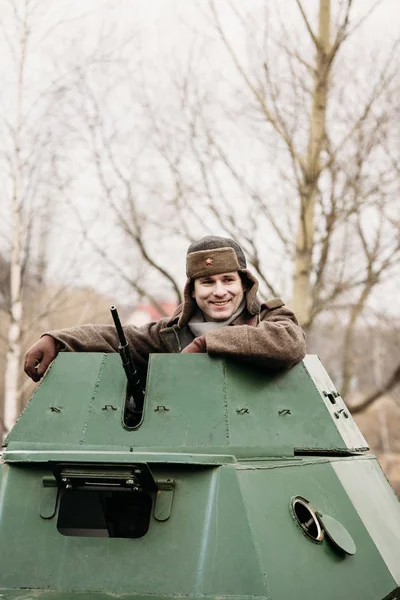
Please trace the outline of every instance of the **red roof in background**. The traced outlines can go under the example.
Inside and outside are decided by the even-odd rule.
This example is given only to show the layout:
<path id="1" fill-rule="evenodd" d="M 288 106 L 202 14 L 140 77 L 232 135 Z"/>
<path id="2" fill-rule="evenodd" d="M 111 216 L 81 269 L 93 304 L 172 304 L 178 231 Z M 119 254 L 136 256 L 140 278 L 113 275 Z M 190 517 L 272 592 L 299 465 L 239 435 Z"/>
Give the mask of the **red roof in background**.
<path id="1" fill-rule="evenodd" d="M 146 312 L 149 316 L 149 321 L 156 321 L 166 316 L 171 316 L 177 307 L 177 303 L 169 302 L 159 302 L 160 306 L 162 307 L 166 314 L 161 314 L 154 305 L 150 304 L 137 304 L 132 312 L 141 311 Z"/>

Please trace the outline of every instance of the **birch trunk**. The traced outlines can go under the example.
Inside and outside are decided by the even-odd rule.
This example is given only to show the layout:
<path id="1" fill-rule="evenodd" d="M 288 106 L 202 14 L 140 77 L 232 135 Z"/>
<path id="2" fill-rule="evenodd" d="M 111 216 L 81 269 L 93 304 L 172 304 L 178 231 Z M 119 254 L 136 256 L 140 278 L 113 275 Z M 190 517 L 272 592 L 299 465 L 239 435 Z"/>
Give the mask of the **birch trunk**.
<path id="1" fill-rule="evenodd" d="M 10 322 L 7 334 L 7 350 L 4 381 L 4 425 L 6 434 L 11 430 L 19 414 L 18 393 L 18 384 L 21 354 L 22 320 L 23 311 L 22 304 L 22 257 L 21 253 L 22 231 L 22 216 L 23 200 L 21 196 L 22 172 L 21 150 L 22 144 L 23 100 L 24 71 L 26 60 L 26 53 L 29 33 L 26 18 L 23 20 L 19 47 L 20 51 L 18 70 L 17 92 L 16 99 L 16 121 L 14 141 L 13 188 L 12 206 L 13 220 L 11 259 L 10 268 Z"/>
<path id="2" fill-rule="evenodd" d="M 300 212 L 297 231 L 295 256 L 294 279 L 292 306 L 301 325 L 307 327 L 311 321 L 312 287 L 311 277 L 312 271 L 312 258 L 314 242 L 315 216 L 315 205 L 317 196 L 320 171 L 320 156 L 325 137 L 325 124 L 328 93 L 328 85 L 331 61 L 330 52 L 330 0 L 320 0 L 319 21 L 319 29 L 318 38 L 315 38 L 316 56 L 315 74 L 308 148 L 303 171 L 303 184 L 300 193 Z"/>
<path id="3" fill-rule="evenodd" d="M 6 433 L 8 433 L 14 424 L 18 416 L 18 380 L 20 364 L 21 352 L 22 311 L 21 288 L 21 228 L 20 209 L 18 199 L 18 188 L 17 181 L 15 181 L 13 203 L 13 246 L 12 251 L 10 279 L 11 287 L 11 302 L 10 313 L 11 317 L 7 337 L 7 349 L 5 375 L 5 390 L 4 423 Z"/>

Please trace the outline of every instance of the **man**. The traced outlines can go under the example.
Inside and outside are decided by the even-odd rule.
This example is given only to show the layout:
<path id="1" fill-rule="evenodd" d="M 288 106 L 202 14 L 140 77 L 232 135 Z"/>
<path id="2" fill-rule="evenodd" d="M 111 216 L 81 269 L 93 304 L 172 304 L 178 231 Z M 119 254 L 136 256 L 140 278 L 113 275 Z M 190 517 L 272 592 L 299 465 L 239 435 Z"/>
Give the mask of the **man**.
<path id="1" fill-rule="evenodd" d="M 187 281 L 184 290 L 184 301 L 171 318 L 165 318 L 138 328 L 129 325 L 123 328 L 136 365 L 143 378 L 147 369 L 149 355 L 156 352 L 173 353 L 207 353 L 213 356 L 224 356 L 260 365 L 268 369 L 288 368 L 300 361 L 305 355 L 305 336 L 294 315 L 280 299 L 274 299 L 263 305 L 257 297 L 258 281 L 247 269 L 245 256 L 239 244 L 232 239 L 213 236 L 206 236 L 188 247 L 186 267 Z M 116 352 L 118 348 L 118 339 L 114 327 L 110 325 L 84 325 L 46 333 L 25 354 L 25 372 L 35 381 L 39 381 L 59 351 Z"/>

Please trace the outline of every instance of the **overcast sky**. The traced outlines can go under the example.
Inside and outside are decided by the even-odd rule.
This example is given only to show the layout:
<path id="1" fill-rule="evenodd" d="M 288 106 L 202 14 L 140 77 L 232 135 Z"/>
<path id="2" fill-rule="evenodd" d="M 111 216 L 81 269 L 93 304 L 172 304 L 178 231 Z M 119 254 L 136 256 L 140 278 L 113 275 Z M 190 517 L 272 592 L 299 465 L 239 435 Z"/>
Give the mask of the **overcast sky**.
<path id="1" fill-rule="evenodd" d="M 225 94 L 227 87 L 221 84 L 221 73 L 226 83 L 238 81 L 235 69 L 225 50 L 216 40 L 215 32 L 208 15 L 208 2 L 204 0 L 87 0 L 49 0 L 39 3 L 38 25 L 34 38 L 34 51 L 29 57 L 26 79 L 29 85 L 27 104 L 32 101 L 36 92 L 46 88 L 55 78 L 54 64 L 58 66 L 55 74 L 68 85 L 70 68 L 98 50 L 99 39 L 105 52 L 122 45 L 116 53 L 126 58 L 125 49 L 129 47 L 130 60 L 141 68 L 148 83 L 148 88 L 159 106 L 169 108 L 169 91 L 174 68 L 182 70 L 192 55 L 197 74 L 205 89 L 209 86 L 215 92 L 219 83 L 220 95 Z M 375 6 L 373 14 L 357 31 L 345 49 L 349 62 L 356 56 L 361 59 L 360 70 L 363 56 L 382 53 L 400 35 L 399 0 L 354 0 L 353 23 Z M 2 114 L 11 119 L 15 108 L 14 85 L 17 77 L 8 48 L 18 42 L 8 0 L 0 0 L 3 17 L 0 44 L 0 73 L 3 84 L 1 98 Z M 104 238 L 111 247 L 115 235 L 109 228 L 95 200 L 95 190 L 91 188 L 90 176 L 82 185 L 85 175 L 82 171 L 79 179 L 81 186 L 74 201 L 78 204 L 84 219 L 97 239 Z M 256 18 L 265 10 L 279 8 L 273 24 L 278 31 L 280 18 L 300 45 L 309 43 L 298 35 L 301 19 L 295 0 L 251 0 L 245 4 L 249 18 Z M 216 0 L 216 6 L 228 36 L 243 61 L 248 60 L 248 42 L 234 11 L 243 7 L 243 0 Z M 67 207 L 54 217 L 53 242 L 67 254 L 79 236 L 79 225 L 73 210 Z M 7 229 L 11 224 L 7 191 L 4 186 L 0 209 L 3 216 L 3 248 L 9 237 Z M 88 260 L 82 271 L 80 280 L 99 283 L 99 261 Z M 181 272 L 184 266 L 183 244 L 179 243 L 175 248 L 168 249 Z M 316 20 L 317 0 L 304 0 L 303 4 L 313 24 Z M 115 114 L 119 117 L 130 109 L 121 97 L 121 105 L 116 101 Z M 252 152 L 244 140 L 236 152 L 243 153 L 244 164 Z M 337 11 L 341 4 L 338 0 L 332 0 L 333 10 Z M 76 158 L 76 170 L 79 171 L 80 154 Z M 60 270 L 55 260 L 53 274 Z M 15 0 L 15 5 L 20 7 L 24 2 Z M 106 83 L 98 77 L 100 87 Z"/>

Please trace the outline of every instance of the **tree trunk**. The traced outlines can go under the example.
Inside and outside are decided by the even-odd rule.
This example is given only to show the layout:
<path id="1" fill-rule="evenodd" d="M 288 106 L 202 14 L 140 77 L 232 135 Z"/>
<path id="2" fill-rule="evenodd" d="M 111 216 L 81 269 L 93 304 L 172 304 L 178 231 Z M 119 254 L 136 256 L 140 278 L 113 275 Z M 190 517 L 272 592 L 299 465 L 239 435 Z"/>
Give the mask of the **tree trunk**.
<path id="1" fill-rule="evenodd" d="M 312 293 L 312 284 L 311 280 L 315 222 L 315 205 L 317 196 L 320 171 L 320 156 L 326 133 L 325 123 L 328 94 L 328 83 L 331 63 L 330 50 L 330 0 L 320 0 L 319 21 L 319 36 L 315 38 L 316 56 L 315 74 L 308 148 L 305 163 L 303 169 L 303 183 L 300 195 L 300 210 L 296 240 L 294 279 L 292 306 L 299 320 L 300 324 L 306 327 L 311 321 Z"/>
<path id="2" fill-rule="evenodd" d="M 366 301 L 371 291 L 371 286 L 367 285 L 363 290 L 357 302 L 351 310 L 345 335 L 342 356 L 342 380 L 341 393 L 344 398 L 346 398 L 350 391 L 352 378 L 354 371 L 354 338 L 356 331 L 356 323 L 365 306 Z"/>
<path id="3" fill-rule="evenodd" d="M 10 272 L 10 322 L 7 334 L 7 350 L 4 380 L 4 425 L 6 434 L 11 430 L 19 414 L 18 405 L 18 384 L 21 354 L 22 312 L 22 257 L 21 252 L 22 230 L 22 215 L 23 203 L 21 195 L 22 177 L 21 148 L 22 148 L 23 100 L 24 70 L 26 62 L 26 53 L 29 35 L 29 30 L 25 16 L 22 25 L 20 43 L 20 52 L 18 70 L 16 114 L 16 123 L 14 137 L 13 193 L 12 203 L 13 219 L 12 242 Z"/>
<path id="4" fill-rule="evenodd" d="M 10 323 L 7 336 L 7 349 L 5 375 L 5 390 L 4 423 L 6 433 L 8 433 L 14 424 L 18 416 L 18 377 L 20 365 L 21 347 L 22 310 L 21 289 L 21 227 L 20 210 L 18 196 L 18 175 L 15 175 L 13 205 L 13 232 L 12 253 L 10 269 L 11 296 L 10 315 Z"/>

